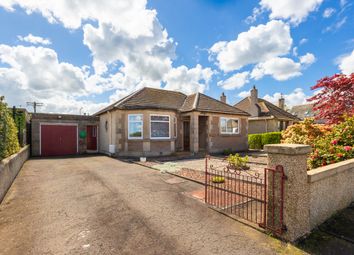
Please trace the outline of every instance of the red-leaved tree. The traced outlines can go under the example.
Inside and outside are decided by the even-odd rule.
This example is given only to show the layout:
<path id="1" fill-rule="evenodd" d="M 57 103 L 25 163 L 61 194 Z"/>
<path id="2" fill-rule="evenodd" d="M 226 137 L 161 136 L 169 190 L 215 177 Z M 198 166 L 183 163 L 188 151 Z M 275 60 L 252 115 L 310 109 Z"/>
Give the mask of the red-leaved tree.
<path id="1" fill-rule="evenodd" d="M 317 113 L 315 118 L 325 120 L 329 124 L 337 123 L 342 121 L 345 115 L 353 116 L 354 112 L 354 73 L 349 75 L 341 74 L 336 74 L 331 77 L 326 77 L 319 80 L 315 86 L 311 87 L 312 90 L 321 89 L 317 94 L 307 100 L 314 103 L 314 109 Z"/>

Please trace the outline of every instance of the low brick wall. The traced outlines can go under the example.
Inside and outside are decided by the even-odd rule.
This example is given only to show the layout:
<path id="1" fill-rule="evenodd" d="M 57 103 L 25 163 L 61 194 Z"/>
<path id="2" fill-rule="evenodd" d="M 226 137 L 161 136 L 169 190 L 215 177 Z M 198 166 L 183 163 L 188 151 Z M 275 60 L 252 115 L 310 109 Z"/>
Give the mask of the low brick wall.
<path id="1" fill-rule="evenodd" d="M 318 168 L 307 172 L 309 186 L 310 200 L 310 223 L 311 229 L 319 225 L 338 211 L 347 207 L 354 201 L 354 159 L 350 159 L 345 161 Z"/>
<path id="2" fill-rule="evenodd" d="M 16 154 L 12 155 L 11 156 L 0 161 L 0 202 L 2 201 L 18 173 L 22 167 L 24 163 L 29 157 L 30 152 L 29 151 L 29 145 L 28 145 L 23 148 Z"/>

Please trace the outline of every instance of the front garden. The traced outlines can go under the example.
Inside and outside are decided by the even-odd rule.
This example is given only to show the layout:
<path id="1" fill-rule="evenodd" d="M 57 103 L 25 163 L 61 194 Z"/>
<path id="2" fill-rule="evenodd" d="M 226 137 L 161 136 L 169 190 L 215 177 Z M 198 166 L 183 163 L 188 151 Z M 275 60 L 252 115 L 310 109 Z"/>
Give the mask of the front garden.
<path id="1" fill-rule="evenodd" d="M 315 124 L 313 119 L 307 119 L 297 124 L 288 127 L 282 134 L 282 143 L 304 144 L 312 146 L 312 151 L 308 159 L 308 169 L 311 169 L 343 161 L 349 159 L 354 158 L 354 117 L 345 117 L 343 121 L 336 124 L 330 124 L 326 125 L 322 124 Z"/>

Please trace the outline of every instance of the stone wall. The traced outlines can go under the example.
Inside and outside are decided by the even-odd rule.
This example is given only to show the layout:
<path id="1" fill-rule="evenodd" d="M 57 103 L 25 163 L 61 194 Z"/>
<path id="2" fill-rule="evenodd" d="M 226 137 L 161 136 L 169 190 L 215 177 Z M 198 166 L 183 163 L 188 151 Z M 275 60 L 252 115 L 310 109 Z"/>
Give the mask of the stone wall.
<path id="1" fill-rule="evenodd" d="M 311 229 L 322 223 L 338 211 L 347 207 L 354 201 L 354 159 L 341 162 L 318 168 L 307 172 L 310 196 L 310 221 Z"/>
<path id="2" fill-rule="evenodd" d="M 29 145 L 28 145 L 24 147 L 18 152 L 19 153 L 10 156 L 0 161 L 0 202 L 2 201 L 10 187 L 25 161 L 29 158 L 30 151 L 29 149 Z"/>
<path id="3" fill-rule="evenodd" d="M 284 183 L 284 203 L 283 223 L 287 230 L 280 236 L 289 241 L 294 241 L 310 232 L 315 227 L 322 223 L 340 210 L 345 208 L 351 204 L 354 200 L 354 159 L 349 160 L 307 171 L 307 157 L 311 150 L 311 146 L 294 144 L 275 144 L 271 145 L 265 145 L 264 149 L 268 154 L 268 167 L 273 168 L 278 165 L 282 165 L 287 178 Z M 272 200 L 267 203 L 271 204 Z"/>

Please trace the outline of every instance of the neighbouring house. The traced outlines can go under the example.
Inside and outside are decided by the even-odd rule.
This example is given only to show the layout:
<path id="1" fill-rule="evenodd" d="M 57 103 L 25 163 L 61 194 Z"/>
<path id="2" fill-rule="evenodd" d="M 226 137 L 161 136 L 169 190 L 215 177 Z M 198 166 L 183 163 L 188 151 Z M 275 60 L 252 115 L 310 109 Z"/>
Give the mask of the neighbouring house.
<path id="1" fill-rule="evenodd" d="M 314 105 L 312 104 L 302 104 L 304 105 L 299 105 L 293 106 L 289 112 L 294 115 L 303 120 L 306 118 L 314 118 L 316 115 L 316 111 L 313 110 Z M 315 120 L 315 123 L 322 124 L 324 124 L 326 121 L 322 119 L 317 119 L 319 120 Z"/>
<path id="2" fill-rule="evenodd" d="M 254 85 L 250 93 L 250 96 L 245 98 L 233 106 L 244 111 L 250 114 L 249 121 L 249 126 L 248 133 L 250 134 L 270 132 L 281 131 L 285 129 L 290 125 L 296 122 L 300 121 L 300 119 L 294 115 L 290 113 L 285 110 L 285 99 L 280 97 L 279 101 L 279 105 L 277 106 L 265 100 L 258 97 L 258 91 Z"/>
<path id="3" fill-rule="evenodd" d="M 99 118 L 94 116 L 80 115 L 57 114 L 37 113 L 33 113 L 31 121 L 31 135 L 32 139 L 31 146 L 31 152 L 32 156 L 58 156 L 91 153 L 98 152 L 98 144 L 99 146 L 98 134 Z"/>
<path id="4" fill-rule="evenodd" d="M 100 117 L 99 136 L 100 143 L 99 152 L 121 156 L 151 156 L 168 155 L 178 151 L 187 151 L 192 153 L 205 152 L 212 153 L 221 152 L 226 149 L 237 151 L 247 150 L 248 146 L 247 136 L 248 132 L 248 118 L 249 114 L 237 108 L 227 104 L 225 95 L 222 96 L 220 101 L 200 93 L 193 94 L 188 96 L 179 92 L 145 87 L 127 96 L 98 112 L 94 115 Z"/>

